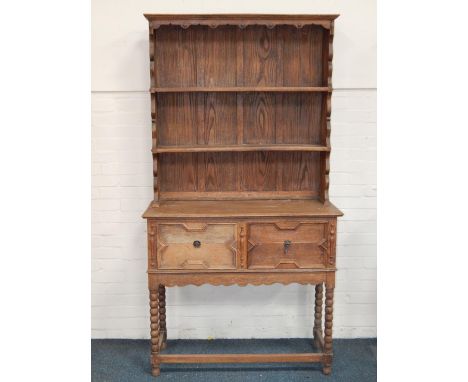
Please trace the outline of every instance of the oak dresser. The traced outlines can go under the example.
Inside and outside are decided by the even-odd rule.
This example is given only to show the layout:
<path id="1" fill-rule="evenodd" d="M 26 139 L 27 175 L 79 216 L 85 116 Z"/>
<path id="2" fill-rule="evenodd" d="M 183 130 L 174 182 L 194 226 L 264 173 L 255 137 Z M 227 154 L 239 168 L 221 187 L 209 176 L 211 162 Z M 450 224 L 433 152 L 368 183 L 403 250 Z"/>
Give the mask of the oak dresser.
<path id="1" fill-rule="evenodd" d="M 333 40 L 335 15 L 177 15 L 145 14 L 149 24 L 149 39 L 154 197 L 143 217 L 147 219 L 152 375 L 159 376 L 161 363 L 321 362 L 325 374 L 331 373 L 333 304 L 335 278 L 337 217 L 343 215 L 329 200 L 330 116 L 331 112 Z M 298 283 L 315 285 L 314 337 L 310 353 L 280 354 L 164 354 L 167 339 L 165 297 L 166 287 L 204 284 L 221 285 L 264 285 Z"/>

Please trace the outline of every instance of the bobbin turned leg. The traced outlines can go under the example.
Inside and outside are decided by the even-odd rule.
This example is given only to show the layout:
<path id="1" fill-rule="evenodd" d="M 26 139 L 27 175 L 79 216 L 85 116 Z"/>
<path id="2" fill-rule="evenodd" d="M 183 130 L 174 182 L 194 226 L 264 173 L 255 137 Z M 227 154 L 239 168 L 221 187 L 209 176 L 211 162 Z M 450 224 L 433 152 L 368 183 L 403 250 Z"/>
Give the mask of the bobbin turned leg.
<path id="1" fill-rule="evenodd" d="M 313 332 L 315 346 L 323 352 L 323 343 L 322 320 L 323 298 L 323 284 L 321 283 L 315 286 L 315 309 L 314 318 L 315 316 Z"/>
<path id="2" fill-rule="evenodd" d="M 334 291 L 334 287 L 326 285 L 325 313 L 325 326 L 324 347 L 325 359 L 323 363 L 323 372 L 326 376 L 331 373 L 332 356 L 332 336 L 333 314 L 333 305 Z"/>
<path id="3" fill-rule="evenodd" d="M 162 339 L 160 350 L 164 350 L 167 346 L 167 340 L 166 317 L 166 289 L 164 285 L 159 285 L 158 294 L 159 292 L 159 321 L 160 335 Z"/>
<path id="4" fill-rule="evenodd" d="M 160 333 L 159 310 L 159 293 L 155 290 L 150 290 L 150 310 L 151 332 L 151 355 L 152 375 L 156 376 L 160 375 L 160 363 L 154 360 L 154 356 L 159 354 L 160 349 L 159 345 Z"/>

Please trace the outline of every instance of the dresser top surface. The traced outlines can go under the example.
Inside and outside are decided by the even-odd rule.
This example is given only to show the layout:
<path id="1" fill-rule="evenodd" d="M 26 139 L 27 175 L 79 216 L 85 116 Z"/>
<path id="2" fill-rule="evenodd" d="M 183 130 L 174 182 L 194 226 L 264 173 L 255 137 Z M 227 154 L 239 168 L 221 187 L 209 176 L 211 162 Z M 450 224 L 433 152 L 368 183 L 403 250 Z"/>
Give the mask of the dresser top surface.
<path id="1" fill-rule="evenodd" d="M 187 218 L 210 217 L 235 217 L 239 218 L 246 217 L 332 217 L 341 216 L 344 214 L 330 202 L 325 204 L 316 200 L 219 200 L 207 201 L 161 201 L 158 207 L 150 205 L 142 216 L 145 218 Z"/>

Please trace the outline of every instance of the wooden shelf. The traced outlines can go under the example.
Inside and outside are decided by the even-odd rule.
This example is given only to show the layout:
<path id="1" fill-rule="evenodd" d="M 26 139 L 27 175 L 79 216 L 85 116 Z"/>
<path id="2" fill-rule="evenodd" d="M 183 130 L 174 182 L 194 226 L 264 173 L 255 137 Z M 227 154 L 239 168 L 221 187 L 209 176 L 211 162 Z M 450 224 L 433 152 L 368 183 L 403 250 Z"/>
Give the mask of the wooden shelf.
<path id="1" fill-rule="evenodd" d="M 153 153 L 178 153 L 201 152 L 245 152 L 268 151 L 279 151 L 286 152 L 284 151 L 303 152 L 329 152 L 330 148 L 326 146 L 316 145 L 292 144 L 271 144 L 269 145 L 234 145 L 212 146 L 201 145 L 197 146 L 160 146 L 152 150 Z"/>
<path id="2" fill-rule="evenodd" d="M 166 93 L 197 92 L 330 92 L 333 90 L 328 87 L 312 87 L 290 86 L 236 86 L 232 87 L 150 87 L 150 93 Z"/>

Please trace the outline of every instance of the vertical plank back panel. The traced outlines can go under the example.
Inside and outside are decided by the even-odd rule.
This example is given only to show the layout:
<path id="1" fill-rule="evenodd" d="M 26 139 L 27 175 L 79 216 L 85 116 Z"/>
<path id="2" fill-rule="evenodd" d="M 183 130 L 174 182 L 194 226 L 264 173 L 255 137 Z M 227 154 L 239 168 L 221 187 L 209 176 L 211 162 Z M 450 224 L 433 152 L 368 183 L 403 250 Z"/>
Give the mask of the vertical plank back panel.
<path id="1" fill-rule="evenodd" d="M 156 44 L 158 51 L 156 58 L 156 85 L 172 87 L 175 86 L 197 86 L 197 66 L 196 62 L 197 54 L 197 49 L 196 32 L 195 28 L 184 29 L 177 26 L 163 26 L 158 29 L 156 35 Z"/>
<path id="2" fill-rule="evenodd" d="M 276 117 L 276 97 L 274 93 L 246 93 L 243 98 L 244 143 L 247 144 L 260 144 L 275 143 Z"/>
<path id="3" fill-rule="evenodd" d="M 222 192 L 237 191 L 238 175 L 239 177 L 237 163 L 238 153 L 233 153 L 228 152 L 224 153 L 198 153 L 198 170 L 199 176 L 198 187 L 198 191 L 203 192 Z"/>
<path id="4" fill-rule="evenodd" d="M 168 93 L 168 94 L 158 94 L 158 122 L 159 144 L 162 145 L 180 145 L 180 146 L 197 144 L 197 111 L 198 107 L 197 102 L 197 95 L 193 93 Z"/>
<path id="5" fill-rule="evenodd" d="M 282 47 L 277 38 L 277 28 L 272 29 L 262 26 L 249 26 L 242 32 L 243 42 L 243 81 L 245 86 L 270 85 L 282 85 L 282 66 L 281 62 L 282 56 Z"/>
<path id="6" fill-rule="evenodd" d="M 197 43 L 197 54 L 196 58 L 197 72 L 197 85 L 209 87 L 212 86 L 236 86 L 236 58 L 237 47 L 236 36 L 237 28 L 232 26 L 220 26 L 215 29 L 199 26 L 194 26 L 195 39 Z"/>
<path id="7" fill-rule="evenodd" d="M 277 191 L 277 177 L 278 175 L 277 156 L 275 152 L 254 152 L 250 153 L 243 153 L 243 166 L 242 191 Z"/>
<path id="8" fill-rule="evenodd" d="M 158 52 L 155 56 L 154 81 L 155 87 L 219 87 L 254 86 L 329 86 L 329 31 L 318 25 L 248 25 L 242 28 L 230 25 L 213 27 L 197 25 L 186 26 L 162 25 L 155 34 L 154 42 Z M 155 99 L 157 106 L 156 121 L 158 146 L 256 145 L 293 144 L 329 145 L 327 129 L 329 97 L 323 93 L 258 91 L 244 92 L 171 92 L 158 94 Z M 161 155 L 157 162 L 161 191 L 176 198 L 197 197 L 203 198 L 205 193 L 226 193 L 235 198 L 244 193 L 250 197 L 264 197 L 263 193 L 278 192 L 285 198 L 298 192 L 306 192 L 307 197 L 314 195 L 323 199 L 328 187 L 328 153 L 260 151 L 262 152 L 246 152 L 174 153 Z"/>
<path id="9" fill-rule="evenodd" d="M 254 193 L 270 191 L 275 192 L 292 192 L 307 191 L 309 195 L 318 196 L 320 184 L 320 153 L 292 152 L 270 152 L 215 153 L 173 153 L 162 156 L 160 163 L 161 169 L 161 192 L 181 192 L 180 199 L 184 198 L 183 192 L 198 192 L 201 199 L 204 192 L 229 193 L 235 198 L 240 197 L 242 192 Z M 240 184 L 240 192 L 238 192 L 238 184 Z"/>
<path id="10" fill-rule="evenodd" d="M 237 143 L 237 101 L 235 93 L 197 93 L 197 106 L 198 114 L 196 123 L 198 131 L 197 143 L 203 145 L 227 145 Z"/>
<path id="11" fill-rule="evenodd" d="M 160 156 L 159 167 L 160 165 L 160 188 L 161 192 L 194 192 L 198 191 L 197 155 L 190 153 L 178 153 L 180 154 L 168 155 L 164 155 Z"/>
<path id="12" fill-rule="evenodd" d="M 315 195 L 318 195 L 320 184 L 320 153 L 290 152 L 292 153 L 278 153 L 282 164 L 281 181 L 282 188 L 278 191 L 313 191 Z"/>
<path id="13" fill-rule="evenodd" d="M 276 95 L 276 143 L 293 144 L 321 144 L 322 117 L 322 95 L 311 93 L 285 93 Z"/>

